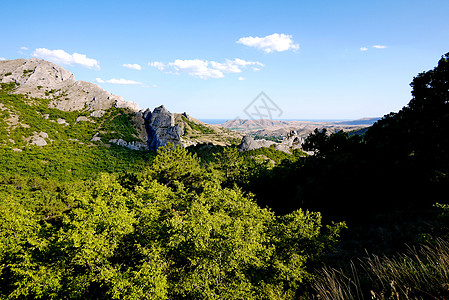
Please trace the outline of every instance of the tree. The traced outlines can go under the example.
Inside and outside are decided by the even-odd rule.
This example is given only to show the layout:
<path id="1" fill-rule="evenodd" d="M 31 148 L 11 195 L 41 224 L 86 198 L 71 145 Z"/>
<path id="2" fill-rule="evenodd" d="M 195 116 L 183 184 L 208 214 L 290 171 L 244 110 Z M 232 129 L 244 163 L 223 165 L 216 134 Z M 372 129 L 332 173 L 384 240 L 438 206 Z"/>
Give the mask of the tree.
<path id="1" fill-rule="evenodd" d="M 200 166 L 200 162 L 196 155 L 188 152 L 185 148 L 177 146 L 169 142 L 167 145 L 158 149 L 157 155 L 147 170 L 147 175 L 158 180 L 158 182 L 171 186 L 175 181 L 180 182 L 188 186 L 193 186 L 200 181 L 203 171 Z"/>

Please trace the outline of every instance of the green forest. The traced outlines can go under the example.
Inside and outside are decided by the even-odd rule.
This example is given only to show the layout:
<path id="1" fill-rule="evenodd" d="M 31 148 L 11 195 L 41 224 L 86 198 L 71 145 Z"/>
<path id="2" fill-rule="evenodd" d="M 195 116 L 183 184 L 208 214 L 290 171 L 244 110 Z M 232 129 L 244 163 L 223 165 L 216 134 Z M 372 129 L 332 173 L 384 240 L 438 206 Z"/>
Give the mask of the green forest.
<path id="1" fill-rule="evenodd" d="M 116 138 L 133 141 L 137 133 L 131 125 L 131 116 L 125 109 L 112 108 L 94 122 L 80 122 L 78 118 L 88 116 L 88 111 L 65 112 L 49 107 L 49 100 L 13 94 L 15 84 L 1 84 L 0 96 L 0 299 L 449 299 L 449 52 L 441 58 L 434 69 L 418 74 L 411 82 L 412 100 L 398 112 L 388 114 L 361 134 L 316 130 L 308 136 L 303 147 L 312 156 L 296 149 L 291 155 L 268 147 L 242 153 L 234 146 L 200 145 L 184 148 L 167 145 L 154 152 L 137 151 L 90 140 L 97 133 L 106 140 Z M 47 132 L 45 147 L 31 145 L 23 138 Z"/>

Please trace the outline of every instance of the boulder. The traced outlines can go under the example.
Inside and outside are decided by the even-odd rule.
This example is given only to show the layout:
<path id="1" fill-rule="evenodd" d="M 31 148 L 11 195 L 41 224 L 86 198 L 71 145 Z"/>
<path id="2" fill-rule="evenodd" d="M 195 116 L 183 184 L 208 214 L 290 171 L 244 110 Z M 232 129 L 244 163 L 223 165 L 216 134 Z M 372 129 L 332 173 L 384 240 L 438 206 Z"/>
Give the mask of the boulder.
<path id="1" fill-rule="evenodd" d="M 33 136 L 26 139 L 29 143 L 30 145 L 41 146 L 39 147 L 48 145 L 47 144 L 46 138 L 47 140 L 49 137 L 47 133 L 43 132 L 37 133 L 35 131 Z"/>
<path id="2" fill-rule="evenodd" d="M 92 142 L 101 142 L 101 137 L 100 139 L 99 133 L 95 133 L 91 139 L 89 140 Z"/>
<path id="3" fill-rule="evenodd" d="M 291 151 L 297 149 L 301 149 L 302 145 L 304 141 L 304 138 L 299 136 L 296 132 L 292 130 L 282 141 L 281 143 L 278 143 L 266 140 L 255 140 L 249 136 L 244 136 L 241 143 L 238 147 L 241 151 L 248 151 L 264 147 L 270 147 L 271 145 L 275 145 L 275 150 L 282 151 L 287 153 L 291 153 Z"/>
<path id="4" fill-rule="evenodd" d="M 256 140 L 253 138 L 249 136 L 244 136 L 242 139 L 241 144 L 237 147 L 242 151 L 248 151 L 258 149 L 263 147 L 267 147 L 267 148 L 276 143 L 271 141 L 263 140 Z"/>

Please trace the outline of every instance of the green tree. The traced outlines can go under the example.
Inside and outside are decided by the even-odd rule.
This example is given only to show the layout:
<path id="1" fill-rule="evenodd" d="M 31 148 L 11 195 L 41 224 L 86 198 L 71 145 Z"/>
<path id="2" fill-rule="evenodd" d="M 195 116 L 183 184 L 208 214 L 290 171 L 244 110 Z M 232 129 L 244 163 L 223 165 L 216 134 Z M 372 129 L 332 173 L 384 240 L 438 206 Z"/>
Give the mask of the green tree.
<path id="1" fill-rule="evenodd" d="M 147 175 L 158 180 L 158 182 L 163 183 L 169 186 L 173 184 L 176 181 L 180 182 L 189 186 L 193 186 L 195 183 L 199 182 L 203 172 L 200 165 L 200 162 L 196 155 L 188 152 L 185 148 L 177 146 L 169 142 L 167 145 L 158 149 L 156 157 L 151 163 L 147 170 Z"/>

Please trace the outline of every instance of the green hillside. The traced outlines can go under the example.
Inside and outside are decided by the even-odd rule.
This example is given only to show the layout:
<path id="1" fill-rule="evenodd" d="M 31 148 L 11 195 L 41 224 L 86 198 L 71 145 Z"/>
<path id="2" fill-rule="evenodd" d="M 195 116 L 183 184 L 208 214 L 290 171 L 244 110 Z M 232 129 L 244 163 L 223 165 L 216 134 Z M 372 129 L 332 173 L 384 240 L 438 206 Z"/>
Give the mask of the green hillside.
<path id="1" fill-rule="evenodd" d="M 155 152 L 129 150 L 109 143 L 109 139 L 138 140 L 141 133 L 133 121 L 134 114 L 123 109 L 111 108 L 98 118 L 93 118 L 88 110 L 65 112 L 50 108 L 48 100 L 12 94 L 15 84 L 1 84 L 0 96 L 0 299 L 445 299 L 449 297 L 447 268 L 449 259 L 449 206 L 447 196 L 449 188 L 449 53 L 442 57 L 434 69 L 420 74 L 412 80 L 412 99 L 406 107 L 379 120 L 362 135 L 339 132 L 329 134 L 324 130 L 316 130 L 306 138 L 303 148 L 314 153 L 311 157 L 296 149 L 292 154 L 276 151 L 273 147 L 241 152 L 231 142 L 233 133 L 200 123 L 185 114 L 177 115 L 175 120 L 193 146 L 185 148 L 168 144 Z"/>
<path id="2" fill-rule="evenodd" d="M 1 145 L 0 150 L 1 160 L 8 163 L 0 169 L 1 174 L 34 176 L 56 179 L 62 181 L 68 181 L 79 178 L 88 178 L 99 172 L 115 172 L 141 170 L 144 161 L 151 157 L 150 153 L 129 150 L 106 143 L 111 139 L 123 139 L 129 141 L 137 140 L 137 133 L 131 122 L 131 117 L 128 112 L 122 109 L 111 108 L 102 118 L 89 118 L 89 111 L 66 112 L 48 107 L 49 101 L 45 99 L 29 98 L 23 95 L 15 95 L 7 92 L 14 88 L 14 84 L 3 84 L 0 93 L 0 135 Z M 33 136 L 45 140 L 46 146 L 39 146 L 33 145 Z M 103 142 L 91 142 L 92 137 L 97 133 Z M 44 137 L 39 136 L 42 132 Z M 89 121 L 78 121 L 84 119 Z"/>

